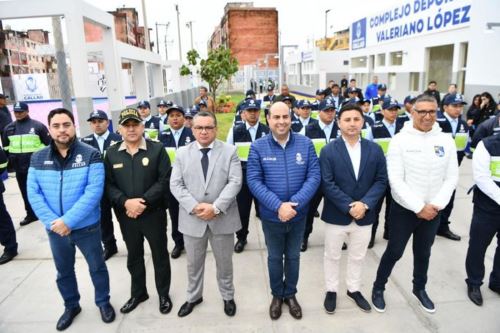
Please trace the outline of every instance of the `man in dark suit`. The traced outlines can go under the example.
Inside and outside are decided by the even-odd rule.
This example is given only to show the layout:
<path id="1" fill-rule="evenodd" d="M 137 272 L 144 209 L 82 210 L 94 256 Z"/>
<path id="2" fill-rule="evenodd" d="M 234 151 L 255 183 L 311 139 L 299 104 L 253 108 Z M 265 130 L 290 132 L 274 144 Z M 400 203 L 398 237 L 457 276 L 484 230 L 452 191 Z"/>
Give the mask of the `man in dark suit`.
<path id="1" fill-rule="evenodd" d="M 168 126 L 166 130 L 161 133 L 159 139 L 166 149 L 172 165 L 175 160 L 176 152 L 178 148 L 196 141 L 191 129 L 184 126 L 185 118 L 185 112 L 183 108 L 174 104 L 168 108 L 167 112 L 168 118 Z M 184 242 L 182 233 L 178 230 L 179 212 L 179 203 L 173 195 L 169 192 L 167 197 L 169 214 L 172 224 L 171 229 L 172 227 L 171 235 L 175 245 L 171 253 L 171 259 L 178 259 L 184 249 Z"/>
<path id="2" fill-rule="evenodd" d="M 324 266 L 326 287 L 327 291 L 324 303 L 325 310 L 329 313 L 334 313 L 336 306 L 336 300 L 339 283 L 341 250 L 343 242 L 347 237 L 349 243 L 348 261 L 346 277 L 347 295 L 365 312 L 371 311 L 371 307 L 360 291 L 362 266 L 371 234 L 371 225 L 375 219 L 374 209 L 380 199 L 385 192 L 388 180 L 384 154 L 378 145 L 360 137 L 361 131 L 364 122 L 363 113 L 360 107 L 349 103 L 338 112 L 338 123 L 341 133 L 341 138 L 333 141 L 322 149 L 320 159 L 323 192 L 325 199 L 321 219 L 326 222 L 325 229 L 325 245 Z"/>
<path id="3" fill-rule="evenodd" d="M 85 137 L 81 141 L 95 148 L 100 152 L 103 158 L 105 153 L 109 146 L 121 140 L 121 136 L 108 130 L 109 124 L 109 120 L 107 115 L 104 111 L 96 110 L 91 113 L 87 121 L 92 129 L 93 133 Z M 101 235 L 104 248 L 104 255 L 105 261 L 118 252 L 114 235 L 114 230 L 112 216 L 111 205 L 108 198 L 103 194 L 100 205 L 101 211 Z"/>

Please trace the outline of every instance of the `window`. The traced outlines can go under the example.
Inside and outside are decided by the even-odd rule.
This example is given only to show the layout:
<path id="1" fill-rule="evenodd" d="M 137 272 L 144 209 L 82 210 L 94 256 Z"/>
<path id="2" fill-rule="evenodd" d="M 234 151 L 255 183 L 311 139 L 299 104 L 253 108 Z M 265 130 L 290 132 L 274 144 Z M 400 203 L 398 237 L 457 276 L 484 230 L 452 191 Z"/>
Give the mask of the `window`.
<path id="1" fill-rule="evenodd" d="M 396 52 L 392 52 L 390 53 L 390 57 L 391 65 L 394 66 L 398 66 L 402 65 L 403 57 L 403 53 L 402 51 L 398 51 Z"/>
<path id="2" fill-rule="evenodd" d="M 381 53 L 383 54 L 378 54 L 377 57 L 377 66 L 385 66 L 386 64 L 386 57 L 385 53 Z"/>
<path id="3" fill-rule="evenodd" d="M 365 56 L 363 57 L 361 57 L 351 58 L 351 67 L 354 68 L 361 68 L 366 67 L 367 61 L 367 57 Z"/>
<path id="4" fill-rule="evenodd" d="M 419 91 L 420 89 L 419 90 L 420 73 L 416 72 L 410 72 L 410 76 L 409 89 L 411 91 Z"/>
<path id="5" fill-rule="evenodd" d="M 388 87 L 390 91 L 395 91 L 397 87 L 396 82 L 396 73 L 388 73 L 388 83 L 389 87 Z"/>

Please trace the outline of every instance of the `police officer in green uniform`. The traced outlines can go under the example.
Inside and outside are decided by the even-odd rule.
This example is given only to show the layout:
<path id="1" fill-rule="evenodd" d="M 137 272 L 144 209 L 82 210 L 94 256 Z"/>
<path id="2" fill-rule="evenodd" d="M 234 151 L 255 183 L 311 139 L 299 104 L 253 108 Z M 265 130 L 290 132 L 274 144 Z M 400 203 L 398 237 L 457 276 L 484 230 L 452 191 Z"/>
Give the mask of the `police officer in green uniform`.
<path id="1" fill-rule="evenodd" d="M 164 314 L 170 312 L 172 305 L 169 294 L 171 275 L 169 258 L 167 249 L 165 196 L 169 191 L 169 178 L 170 162 L 166 151 L 161 143 L 144 138 L 144 125 L 138 111 L 132 108 L 127 108 L 120 113 L 119 122 L 119 130 L 124 140 L 108 148 L 104 160 L 106 175 L 106 192 L 114 207 L 128 252 L 127 265 L 132 280 L 131 291 L 131 297 L 120 310 L 123 314 L 130 312 L 149 297 L 146 286 L 146 273 L 144 261 L 144 237 L 150 245 L 155 275 L 156 288 L 159 296 L 159 311 Z"/>
<path id="2" fill-rule="evenodd" d="M 171 164 L 172 165 L 175 160 L 175 155 L 178 148 L 196 141 L 191 129 L 184 126 L 185 120 L 185 112 L 183 108 L 173 103 L 167 110 L 167 117 L 168 121 L 167 128 L 162 132 L 160 134 L 159 140 L 164 146 L 169 156 Z M 173 195 L 169 192 L 167 196 L 169 214 L 172 222 L 171 227 L 171 235 L 175 245 L 171 253 L 171 259 L 178 259 L 184 249 L 184 243 L 183 234 L 178 230 L 179 214 L 179 203 Z"/>
<path id="3" fill-rule="evenodd" d="M 51 140 L 48 130 L 45 125 L 38 121 L 30 118 L 28 104 L 21 102 L 15 104 L 13 109 L 16 120 L 5 127 L 2 138 L 3 146 L 9 157 L 9 161 L 13 167 L 16 173 L 16 177 L 22 196 L 27 215 L 20 223 L 21 227 L 38 219 L 31 206 L 28 200 L 26 187 L 27 181 L 28 170 L 30 163 L 31 155 L 49 144 Z"/>
<path id="4" fill-rule="evenodd" d="M 247 243 L 247 238 L 249 231 L 249 221 L 252 202 L 254 200 L 256 213 L 258 210 L 258 205 L 248 187 L 246 176 L 246 166 L 251 143 L 269 133 L 269 128 L 265 125 L 259 122 L 260 112 L 260 103 L 254 99 L 248 99 L 241 106 L 241 110 L 244 115 L 245 122 L 235 126 L 229 131 L 226 142 L 235 145 L 237 148 L 238 157 L 240 158 L 243 176 L 242 187 L 237 196 L 237 204 L 242 226 L 240 230 L 236 232 L 237 240 L 233 250 L 237 253 L 241 253 Z"/>
<path id="5" fill-rule="evenodd" d="M 443 106 L 444 112 L 438 112 L 437 121 L 444 133 L 450 133 L 455 141 L 457 152 L 457 158 L 459 166 L 460 166 L 465 155 L 465 151 L 469 138 L 469 128 L 466 122 L 462 118 L 463 108 L 466 103 L 462 94 L 448 94 L 443 100 Z M 447 238 L 451 240 L 459 241 L 461 237 L 450 230 L 449 225 L 450 223 L 449 218 L 454 205 L 455 191 L 454 191 L 448 204 L 441 212 L 440 219 L 440 223 L 437 235 Z"/>

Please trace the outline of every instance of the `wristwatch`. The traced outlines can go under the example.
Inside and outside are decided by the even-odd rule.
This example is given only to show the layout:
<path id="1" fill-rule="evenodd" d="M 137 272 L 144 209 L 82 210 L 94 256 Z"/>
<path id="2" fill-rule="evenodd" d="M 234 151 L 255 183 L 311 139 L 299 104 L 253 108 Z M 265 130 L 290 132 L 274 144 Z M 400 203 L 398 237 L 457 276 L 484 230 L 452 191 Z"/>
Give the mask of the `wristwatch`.
<path id="1" fill-rule="evenodd" d="M 220 209 L 219 209 L 214 205 L 216 204 L 212 204 L 214 212 L 215 215 L 219 215 L 221 213 Z"/>

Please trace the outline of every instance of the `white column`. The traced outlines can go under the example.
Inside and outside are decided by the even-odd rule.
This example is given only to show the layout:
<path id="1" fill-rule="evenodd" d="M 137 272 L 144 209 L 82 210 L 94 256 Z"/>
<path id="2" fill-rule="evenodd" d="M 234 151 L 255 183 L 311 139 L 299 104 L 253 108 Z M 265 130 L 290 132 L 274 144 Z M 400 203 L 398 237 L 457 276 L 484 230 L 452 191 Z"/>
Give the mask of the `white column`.
<path id="1" fill-rule="evenodd" d="M 157 64 L 150 64 L 151 68 L 152 77 L 153 89 L 153 97 L 163 97 L 164 95 L 163 77 L 162 72 L 162 66 Z"/>
<path id="2" fill-rule="evenodd" d="M 101 44 L 103 46 L 102 50 L 107 86 L 107 91 L 109 106 L 109 110 L 120 110 L 125 107 L 122 77 L 121 72 L 121 59 L 118 55 L 116 48 L 115 36 L 114 29 L 110 28 L 103 28 L 103 40 Z"/>
<path id="3" fill-rule="evenodd" d="M 146 63 L 138 61 L 134 61 L 132 64 L 132 72 L 134 83 L 134 89 L 136 96 L 138 100 L 149 99 L 148 79 L 147 72 Z"/>

